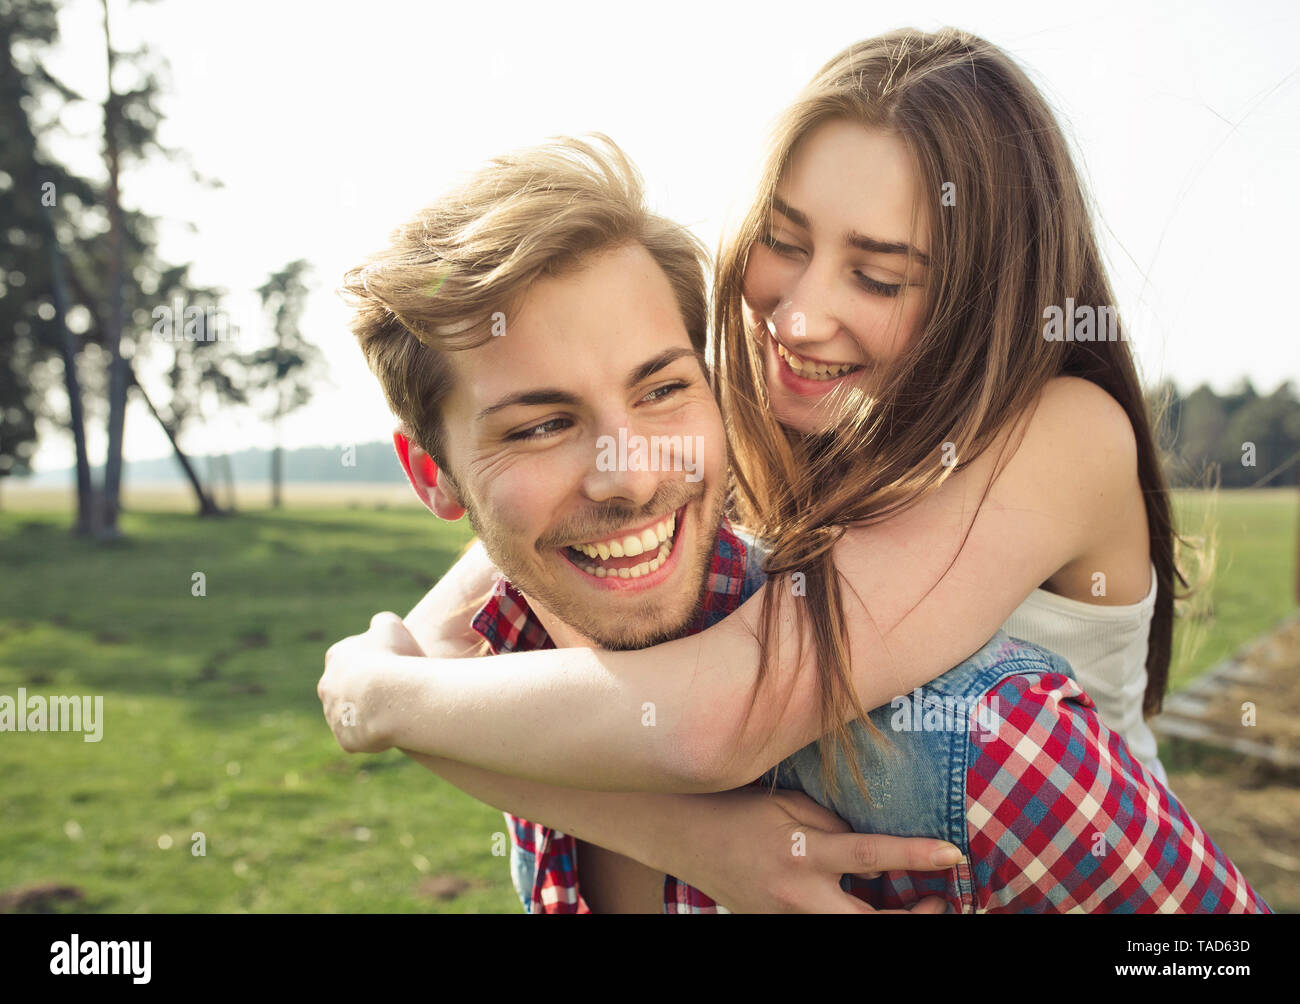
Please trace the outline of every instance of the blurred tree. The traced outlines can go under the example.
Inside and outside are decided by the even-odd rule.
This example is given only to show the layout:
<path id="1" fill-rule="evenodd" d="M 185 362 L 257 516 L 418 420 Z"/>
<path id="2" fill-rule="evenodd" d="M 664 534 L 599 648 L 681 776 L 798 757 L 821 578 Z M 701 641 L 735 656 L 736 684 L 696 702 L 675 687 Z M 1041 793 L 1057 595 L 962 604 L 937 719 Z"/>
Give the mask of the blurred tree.
<path id="1" fill-rule="evenodd" d="M 1300 448 L 1300 403 L 1290 382 L 1285 382 L 1268 396 L 1251 395 L 1231 414 L 1221 448 L 1224 458 L 1224 485 L 1232 487 L 1254 487 L 1277 486 L 1290 483 L 1291 478 L 1284 475 L 1285 465 Z M 1248 456 L 1253 462 L 1248 466 L 1242 462 L 1248 443 L 1251 448 Z"/>
<path id="2" fill-rule="evenodd" d="M 1222 400 L 1207 386 L 1200 386 L 1183 398 L 1179 409 L 1180 419 L 1176 432 L 1174 451 L 1182 462 L 1180 484 L 1202 484 L 1210 465 L 1220 462 L 1219 446 L 1227 426 L 1228 414 Z"/>
<path id="3" fill-rule="evenodd" d="M 280 440 L 280 423 L 283 417 L 307 403 L 312 395 L 322 359 L 318 349 L 301 336 L 299 325 L 308 289 L 305 278 L 311 267 L 307 261 L 299 259 L 272 274 L 257 292 L 271 322 L 273 341 L 272 346 L 246 356 L 251 387 L 270 399 L 266 414 L 272 424 L 273 447 L 271 457 L 272 506 L 278 509 L 282 504 L 282 450 Z"/>
<path id="4" fill-rule="evenodd" d="M 138 380 L 134 384 L 167 435 L 199 501 L 201 516 L 221 512 L 211 491 L 204 488 L 195 469 L 178 444 L 184 428 L 195 419 L 201 419 L 208 408 L 248 404 L 244 383 L 243 362 L 234 349 L 240 332 L 231 325 L 220 305 L 222 291 L 197 285 L 189 279 L 189 265 L 167 266 L 150 281 L 155 300 L 153 331 L 167 335 L 164 339 L 142 338 L 141 350 L 153 351 L 159 343 L 170 348 L 170 359 L 164 374 L 168 395 L 157 407 Z M 138 317 L 136 325 L 140 329 L 150 322 Z"/>
<path id="5" fill-rule="evenodd" d="M 161 153 L 170 158 L 182 156 L 157 144 L 159 79 L 164 63 L 145 52 L 111 53 L 115 91 L 104 105 L 106 162 L 110 164 L 108 190 L 70 172 L 47 150 L 44 138 L 61 132 L 60 113 L 83 98 L 52 76 L 39 59 L 58 39 L 56 0 L 0 0 L 0 218 L 6 222 L 0 253 L 0 474 L 25 471 L 42 419 L 69 426 L 77 456 L 78 531 L 91 530 L 100 515 L 106 517 L 102 531 L 113 536 L 120 503 L 108 497 L 95 501 L 85 443 L 83 405 L 88 411 L 107 396 L 110 432 L 104 482 L 117 482 L 113 494 L 120 496 L 125 395 L 133 386 L 163 427 L 205 513 L 214 510 L 178 440 L 182 427 L 208 403 L 244 403 L 237 383 L 235 346 L 225 341 L 169 339 L 172 357 L 166 373 L 170 399 L 147 395 L 135 372 L 154 347 L 145 335 L 158 301 L 213 306 L 219 292 L 192 284 L 187 267 L 161 262 L 156 253 L 156 219 L 142 212 L 124 208 L 112 195 L 112 163 Z M 47 364 L 60 356 L 69 414 L 57 416 L 48 401 L 53 369 Z M 106 371 L 79 371 L 78 361 L 92 347 L 98 360 L 114 341 Z M 194 172 L 195 182 L 213 184 Z"/>
<path id="6" fill-rule="evenodd" d="M 92 530 L 94 505 L 84 431 L 81 387 L 76 365 L 77 343 L 66 323 L 74 303 L 70 294 L 60 231 L 76 239 L 58 199 L 89 198 L 93 187 L 40 152 L 29 113 L 38 114 L 41 105 L 78 99 L 76 94 L 50 74 L 33 56 L 57 38 L 57 10 L 52 0 L 0 1 L 0 219 L 4 219 L 4 240 L 0 247 L 0 478 L 27 471 L 38 433 L 38 419 L 55 419 L 45 400 L 52 374 L 41 365 L 56 354 L 61 357 L 76 459 L 77 512 L 74 530 L 84 533 Z"/>

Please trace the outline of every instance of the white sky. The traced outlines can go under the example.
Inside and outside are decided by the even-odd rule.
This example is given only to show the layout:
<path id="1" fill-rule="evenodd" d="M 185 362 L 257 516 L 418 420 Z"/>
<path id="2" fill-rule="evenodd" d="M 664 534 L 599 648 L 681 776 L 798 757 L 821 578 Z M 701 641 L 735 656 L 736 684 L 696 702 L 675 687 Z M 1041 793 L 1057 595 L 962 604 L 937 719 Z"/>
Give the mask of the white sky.
<path id="1" fill-rule="evenodd" d="M 331 382 L 283 425 L 286 447 L 368 441 L 386 436 L 392 423 L 380 392 L 346 328 L 346 310 L 333 292 L 345 270 L 381 245 L 390 228 L 490 155 L 554 135 L 604 131 L 624 147 L 645 174 L 654 209 L 690 225 L 711 249 L 742 207 L 768 124 L 823 62 L 850 42 L 900 26 L 965 28 L 1007 49 L 1041 86 L 1076 144 L 1097 205 L 1121 311 L 1148 381 L 1168 375 L 1186 389 L 1205 381 L 1222 390 L 1246 375 L 1263 391 L 1300 376 L 1300 329 L 1282 294 L 1297 286 L 1300 158 L 1300 6 L 1289 0 L 1126 2 L 1054 6 L 1040 2 L 788 3 L 461 3 L 165 0 L 152 6 L 111 0 L 117 48 L 146 43 L 172 64 L 163 138 L 226 187 L 211 193 L 193 185 L 180 165 L 135 171 L 124 180 L 124 201 L 169 219 L 161 251 L 171 261 L 193 260 L 197 282 L 224 287 L 248 348 L 264 339 L 253 291 L 272 270 L 299 256 L 314 262 L 317 283 L 302 329 L 327 355 Z M 63 43 L 50 68 L 91 98 L 102 97 L 104 65 L 99 0 L 75 0 L 62 18 Z M 188 430 L 183 444 L 196 454 L 269 445 L 269 429 L 253 414 L 230 410 Z M 126 456 L 138 460 L 170 452 L 161 431 L 137 402 L 127 416 Z M 44 470 L 71 463 L 70 436 L 43 436 L 35 466 Z M 85 134 L 86 157 L 98 150 L 98 112 L 93 109 L 65 124 Z M 103 462 L 102 421 L 90 428 L 92 464 Z"/>

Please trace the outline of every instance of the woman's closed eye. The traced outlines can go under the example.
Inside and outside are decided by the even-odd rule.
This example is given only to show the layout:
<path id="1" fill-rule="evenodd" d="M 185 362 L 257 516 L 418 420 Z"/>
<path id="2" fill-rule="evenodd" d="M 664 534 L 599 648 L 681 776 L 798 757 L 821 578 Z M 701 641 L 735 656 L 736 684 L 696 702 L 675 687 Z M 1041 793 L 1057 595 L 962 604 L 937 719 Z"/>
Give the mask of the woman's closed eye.
<path id="1" fill-rule="evenodd" d="M 777 253 L 786 256 L 794 256 L 805 255 L 807 252 L 796 246 L 777 240 L 772 234 L 765 234 L 760 239 L 762 243 Z"/>
<path id="2" fill-rule="evenodd" d="M 902 289 L 902 284 L 890 284 L 881 282 L 870 277 L 859 271 L 855 270 L 854 275 L 863 288 L 874 294 L 887 297 L 896 297 Z"/>
<path id="3" fill-rule="evenodd" d="M 871 294 L 887 297 L 896 297 L 902 289 L 902 284 L 893 284 L 882 282 L 871 277 L 858 270 L 854 270 L 853 275 L 861 287 Z M 764 244 L 776 253 L 788 257 L 796 257 L 808 255 L 805 250 L 795 245 L 780 241 L 773 234 L 766 234 L 761 239 Z"/>

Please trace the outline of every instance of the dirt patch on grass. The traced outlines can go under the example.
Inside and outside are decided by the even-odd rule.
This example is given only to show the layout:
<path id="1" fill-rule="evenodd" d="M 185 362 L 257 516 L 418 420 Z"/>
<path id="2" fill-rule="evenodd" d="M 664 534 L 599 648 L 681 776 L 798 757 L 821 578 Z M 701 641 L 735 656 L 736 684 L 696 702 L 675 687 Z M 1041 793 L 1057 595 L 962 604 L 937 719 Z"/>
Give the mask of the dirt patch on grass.
<path id="1" fill-rule="evenodd" d="M 1259 784 L 1249 770 L 1227 770 L 1213 774 L 1189 770 L 1170 771 L 1170 785 L 1179 800 L 1276 913 L 1300 913 L 1300 825 L 1300 793 L 1293 787 L 1278 783 Z"/>
<path id="2" fill-rule="evenodd" d="M 58 908 L 61 904 L 77 903 L 84 899 L 84 893 L 80 888 L 70 885 L 51 882 L 29 884 L 0 892 L 0 914 L 24 913 L 29 914 L 49 914 L 61 912 Z"/>
<path id="3" fill-rule="evenodd" d="M 420 881 L 416 889 L 416 895 L 421 898 L 443 901 L 451 900 L 472 889 L 483 885 L 482 881 L 469 879 L 459 876 L 446 874 L 430 876 Z"/>
<path id="4" fill-rule="evenodd" d="M 1293 617 L 1272 632 L 1243 647 L 1235 657 L 1168 701 L 1173 719 L 1184 726 L 1178 736 L 1165 729 L 1163 755 L 1174 794 L 1276 912 L 1300 913 L 1300 755 L 1300 617 Z"/>
<path id="5" fill-rule="evenodd" d="M 1224 729 L 1238 729 L 1274 749 L 1300 753 L 1300 619 L 1296 617 L 1275 632 L 1243 649 L 1235 660 L 1241 671 L 1241 676 L 1232 678 L 1210 704 L 1205 717 Z M 1248 725 L 1243 722 L 1252 712 L 1255 725 Z"/>

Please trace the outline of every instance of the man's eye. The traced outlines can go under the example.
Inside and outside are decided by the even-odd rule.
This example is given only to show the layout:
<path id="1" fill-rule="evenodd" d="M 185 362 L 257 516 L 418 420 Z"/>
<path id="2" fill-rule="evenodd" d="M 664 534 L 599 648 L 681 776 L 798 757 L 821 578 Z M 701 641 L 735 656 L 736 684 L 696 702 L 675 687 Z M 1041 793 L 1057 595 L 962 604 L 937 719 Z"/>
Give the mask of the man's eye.
<path id="1" fill-rule="evenodd" d="M 569 423 L 569 419 L 555 418 L 521 431 L 509 434 L 506 438 L 511 441 L 527 441 L 544 440 L 558 433 L 563 428 L 568 426 L 563 423 Z"/>
<path id="2" fill-rule="evenodd" d="M 665 399 L 675 392 L 684 389 L 688 386 L 685 382 L 678 381 L 655 389 L 645 396 L 644 400 L 651 402 L 661 401 Z"/>

